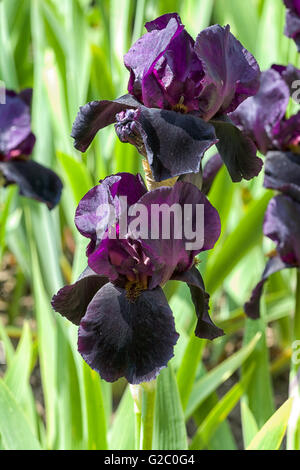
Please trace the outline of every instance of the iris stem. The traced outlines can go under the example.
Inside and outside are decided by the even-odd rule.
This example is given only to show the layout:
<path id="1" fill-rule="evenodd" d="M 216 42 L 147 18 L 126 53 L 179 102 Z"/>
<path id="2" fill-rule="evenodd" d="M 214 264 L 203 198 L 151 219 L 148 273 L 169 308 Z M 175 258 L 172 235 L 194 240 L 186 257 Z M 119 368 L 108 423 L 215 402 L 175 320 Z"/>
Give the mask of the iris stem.
<path id="1" fill-rule="evenodd" d="M 134 402 L 135 424 L 135 450 L 140 450 L 141 440 L 141 431 L 142 409 L 142 389 L 140 385 L 129 385 L 132 397 L 133 397 Z"/>
<path id="2" fill-rule="evenodd" d="M 143 391 L 142 414 L 142 421 L 141 450 L 152 450 L 152 445 L 154 422 L 155 396 L 156 394 L 156 380 L 151 382 L 143 385 Z"/>
<path id="3" fill-rule="evenodd" d="M 156 381 L 145 383 L 138 385 L 130 385 L 130 390 L 134 401 L 135 423 L 135 450 L 152 450 L 152 444 L 154 421 L 155 394 L 156 390 Z"/>
<path id="4" fill-rule="evenodd" d="M 287 439 L 287 450 L 300 450 L 300 367 L 299 352 L 298 354 L 300 342 L 300 270 L 297 270 L 297 280 L 295 300 L 295 311 L 293 329 L 293 341 L 292 348 L 294 353 L 292 356 L 289 387 L 289 395 L 294 398 L 293 405 L 288 428 Z"/>

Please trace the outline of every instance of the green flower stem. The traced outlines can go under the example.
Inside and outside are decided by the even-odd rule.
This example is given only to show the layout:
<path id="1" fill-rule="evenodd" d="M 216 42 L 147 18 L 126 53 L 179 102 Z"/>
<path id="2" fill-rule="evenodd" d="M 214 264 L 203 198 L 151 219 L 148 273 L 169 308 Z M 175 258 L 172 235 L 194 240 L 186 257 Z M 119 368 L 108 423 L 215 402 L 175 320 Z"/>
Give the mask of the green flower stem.
<path id="1" fill-rule="evenodd" d="M 142 450 L 152 450 L 152 444 L 154 421 L 155 398 L 156 390 L 156 380 L 151 382 L 142 384 L 143 390 L 142 413 L 142 424 L 141 447 Z"/>
<path id="2" fill-rule="evenodd" d="M 132 397 L 133 397 L 134 402 L 135 424 L 135 450 L 140 450 L 141 440 L 141 431 L 142 409 L 142 390 L 141 385 L 129 385 Z"/>
<path id="3" fill-rule="evenodd" d="M 287 439 L 287 449 L 292 450 L 300 450 L 300 379 L 300 364 L 299 355 L 293 351 L 291 364 L 289 394 L 294 398 L 292 410 L 288 428 Z M 293 350 L 300 340 L 300 269 L 297 272 L 297 281 L 295 303 L 295 312 L 293 330 Z"/>
<path id="4" fill-rule="evenodd" d="M 130 390 L 134 401 L 135 423 L 135 450 L 152 450 L 152 443 L 154 419 L 155 394 L 156 388 L 156 381 L 151 382 L 138 385 L 130 385 Z"/>

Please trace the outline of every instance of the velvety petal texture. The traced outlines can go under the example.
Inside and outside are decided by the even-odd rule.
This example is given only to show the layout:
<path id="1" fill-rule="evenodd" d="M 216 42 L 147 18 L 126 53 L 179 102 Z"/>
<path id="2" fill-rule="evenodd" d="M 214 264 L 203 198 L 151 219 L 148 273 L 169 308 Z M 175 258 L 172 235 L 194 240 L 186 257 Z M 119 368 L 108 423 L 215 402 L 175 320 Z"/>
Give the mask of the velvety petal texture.
<path id="1" fill-rule="evenodd" d="M 223 330 L 219 328 L 214 324 L 209 315 L 209 294 L 205 290 L 204 283 L 201 275 L 197 268 L 194 265 L 191 269 L 185 272 L 175 272 L 172 277 L 172 280 L 176 280 L 186 282 L 190 290 L 196 313 L 198 319 L 195 331 L 195 335 L 201 338 L 212 340 L 224 334 Z"/>
<path id="2" fill-rule="evenodd" d="M 176 268 L 180 271 L 188 270 L 192 265 L 195 255 L 199 253 L 213 248 L 220 235 L 221 225 L 218 213 L 203 194 L 193 184 L 179 181 L 172 187 L 161 187 L 145 194 L 138 202 L 147 208 L 146 219 L 144 223 L 148 228 L 152 236 L 148 238 L 140 240 L 141 246 L 155 267 L 150 283 L 150 289 L 163 284 L 170 279 Z M 170 220 L 170 232 L 166 229 L 164 224 Z M 157 227 L 157 234 L 153 235 L 152 227 Z M 159 210 L 166 210 L 163 216 L 159 216 Z M 170 215 L 173 208 L 175 214 L 174 218 Z M 191 243 L 194 247 L 188 247 Z M 189 205 L 190 211 L 186 207 Z M 176 219 L 180 223 L 175 223 Z"/>
<path id="3" fill-rule="evenodd" d="M 243 132 L 233 125 L 230 119 L 224 115 L 215 120 L 210 121 L 214 126 L 218 139 L 217 148 L 222 159 L 227 168 L 233 182 L 238 182 L 244 179 L 249 180 L 258 175 L 262 169 L 263 163 L 261 159 L 257 157 L 256 153 L 257 151 L 256 147 L 252 140 Z"/>
<path id="4" fill-rule="evenodd" d="M 144 107 L 141 110 L 138 121 L 141 126 L 140 132 L 143 139 L 148 160 L 153 176 L 156 181 L 161 181 L 179 175 L 191 173 L 196 173 L 200 171 L 201 163 L 204 154 L 210 147 L 218 142 L 214 128 L 211 124 L 204 121 L 192 115 L 177 113 L 172 111 L 153 109 L 148 109 Z"/>
<path id="5" fill-rule="evenodd" d="M 161 370 L 173 356 L 173 349 L 179 337 L 175 329 L 173 316 L 162 290 L 158 287 L 154 290 L 142 292 L 135 303 L 127 300 L 125 290 L 108 283 L 99 290 L 88 307 L 86 314 L 81 320 L 78 337 L 78 349 L 85 361 L 107 381 L 112 382 L 121 377 L 125 377 L 131 385 L 154 379 Z"/>
<path id="6" fill-rule="evenodd" d="M 6 182 L 6 185 L 16 183 L 19 187 L 19 191 L 21 195 L 37 200 L 44 203 L 51 209 L 57 205 L 60 199 L 62 190 L 62 182 L 55 172 L 50 169 L 43 166 L 32 160 L 25 160 L 14 158 L 7 161 L 0 161 L 0 173 L 2 173 Z"/>
<path id="7" fill-rule="evenodd" d="M 102 101 L 92 101 L 83 106 L 81 106 L 79 111 L 73 124 L 71 136 L 74 140 L 74 144 L 75 148 L 83 152 L 85 152 L 99 130 L 115 122 L 116 122 L 116 115 L 120 112 L 129 108 L 134 108 L 138 107 L 140 103 L 131 95 L 125 95 L 113 101 L 104 100 Z"/>
<path id="8" fill-rule="evenodd" d="M 18 94 L 11 90 L 6 90 L 5 99 L 5 103 L 0 105 L 0 161 L 6 160 L 23 155 L 31 155 L 35 141 L 35 137 L 31 131 L 31 122 L 30 109 L 32 93 L 31 88 Z"/>
<path id="9" fill-rule="evenodd" d="M 289 89 L 285 81 L 276 70 L 271 69 L 262 73 L 260 87 L 258 93 L 241 104 L 234 113 L 230 114 L 230 119 L 244 132 L 254 141 L 261 153 L 265 154 L 269 150 L 274 149 L 273 136 L 273 131 L 275 127 L 279 125 L 281 120 L 284 118 L 290 97 Z"/>
<path id="10" fill-rule="evenodd" d="M 229 24 L 224 28 L 219 25 L 213 25 L 202 31 L 197 37 L 195 45 L 195 51 L 203 66 L 205 72 L 205 76 L 203 82 L 203 90 L 200 96 L 200 108 L 203 118 L 207 120 L 211 119 L 216 113 L 228 113 L 233 111 L 247 98 L 256 94 L 259 87 L 259 80 L 260 72 L 258 64 L 254 58 L 230 32 Z"/>

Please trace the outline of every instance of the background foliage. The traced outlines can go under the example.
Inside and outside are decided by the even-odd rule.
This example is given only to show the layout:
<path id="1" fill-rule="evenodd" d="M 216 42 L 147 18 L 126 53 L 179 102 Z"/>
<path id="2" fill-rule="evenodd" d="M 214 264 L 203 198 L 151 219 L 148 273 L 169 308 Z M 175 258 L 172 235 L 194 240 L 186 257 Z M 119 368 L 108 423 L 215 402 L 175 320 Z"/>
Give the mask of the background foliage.
<path id="1" fill-rule="evenodd" d="M 0 0 L 0 78 L 8 88 L 19 90 L 33 86 L 32 128 L 37 138 L 33 159 L 56 170 L 64 182 L 63 197 L 58 208 L 50 212 L 42 205 L 18 196 L 16 188 L 0 189 L 0 257 L 2 261 L 0 284 L 0 336 L 3 355 L 0 383 L 0 449 L 134 449 L 135 441 L 133 400 L 124 380 L 111 385 L 104 382 L 84 363 L 77 351 L 77 329 L 51 310 L 50 299 L 61 286 L 76 279 L 85 266 L 85 240 L 79 237 L 73 222 L 75 208 L 79 200 L 99 179 L 118 171 L 142 172 L 140 157 L 133 146 L 121 144 L 110 127 L 102 130 L 87 153 L 83 156 L 73 148 L 70 130 L 79 106 L 93 99 L 112 99 L 126 92 L 128 73 L 123 65 L 122 56 L 143 32 L 144 23 L 164 13 L 178 11 L 187 29 L 194 37 L 210 23 L 230 24 L 232 32 L 257 59 L 263 70 L 274 63 L 298 65 L 298 56 L 294 43 L 283 35 L 285 11 L 282 0 L 121 0 Z M 295 272 L 285 272 L 274 275 L 268 285 L 264 299 L 262 318 L 258 321 L 246 320 L 242 306 L 263 271 L 266 253 L 273 247 L 261 237 L 263 216 L 272 192 L 262 189 L 262 174 L 253 181 L 233 184 L 223 169 L 216 179 L 209 197 L 222 218 L 222 235 L 215 249 L 201 260 L 200 268 L 208 291 L 212 294 L 211 311 L 216 323 L 225 330 L 226 336 L 210 344 L 195 337 L 193 331 L 195 316 L 187 287 L 173 282 L 166 289 L 180 337 L 174 358 L 158 378 L 154 418 L 153 449 L 193 449 L 280 448 L 291 409 L 291 401 L 287 401 L 274 415 L 275 410 L 288 399 L 288 374 L 292 350 L 292 317 L 294 306 Z M 4 280 L 12 276 L 13 287 L 7 299 Z M 34 301 L 24 313 L 24 294 Z M 41 376 L 41 389 L 35 385 Z"/>

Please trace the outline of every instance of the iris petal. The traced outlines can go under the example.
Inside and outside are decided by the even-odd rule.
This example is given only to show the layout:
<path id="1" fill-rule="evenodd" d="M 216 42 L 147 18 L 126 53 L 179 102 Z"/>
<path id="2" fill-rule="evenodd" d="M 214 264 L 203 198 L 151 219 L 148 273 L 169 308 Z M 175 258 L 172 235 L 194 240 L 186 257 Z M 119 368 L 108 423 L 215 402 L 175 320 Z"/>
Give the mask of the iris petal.
<path id="1" fill-rule="evenodd" d="M 205 77 L 203 81 L 203 91 L 200 96 L 200 110 L 204 119 L 209 120 L 217 113 L 228 113 L 234 111 L 240 103 L 250 96 L 254 96 L 259 87 L 259 80 L 260 72 L 258 64 L 254 58 L 230 32 L 229 26 L 224 28 L 219 25 L 214 25 L 205 29 L 198 35 L 195 45 L 195 51 L 203 66 L 205 73 Z"/>
<path id="2" fill-rule="evenodd" d="M 246 314 L 249 318 L 254 319 L 258 319 L 260 315 L 260 300 L 262 295 L 263 289 L 265 283 L 271 275 L 283 269 L 293 267 L 284 262 L 279 256 L 277 256 L 270 259 L 266 265 L 260 281 L 253 290 L 249 301 L 245 303 L 244 308 Z"/>
<path id="3" fill-rule="evenodd" d="M 300 203 L 300 159 L 298 154 L 294 154 L 290 152 L 271 151 L 267 153 L 267 157 L 265 163 L 265 172 L 264 185 L 266 188 L 278 190 L 290 196 Z"/>
<path id="4" fill-rule="evenodd" d="M 57 205 L 60 199 L 62 188 L 62 182 L 55 172 L 31 160 L 25 160 L 11 159 L 11 160 L 0 162 L 0 171 L 3 174 L 7 184 L 16 183 L 19 187 L 20 194 L 37 200 L 46 203 L 49 209 L 51 209 Z"/>
<path id="5" fill-rule="evenodd" d="M 219 142 L 216 145 L 221 157 L 227 168 L 233 182 L 238 182 L 242 180 L 242 178 L 249 180 L 258 175 L 262 169 L 263 163 L 261 159 L 256 156 L 257 151 L 256 147 L 251 139 L 237 128 L 233 124 L 227 116 L 223 116 L 216 120 L 209 121 L 214 125 Z"/>
<path id="6" fill-rule="evenodd" d="M 92 101 L 81 107 L 73 124 L 71 136 L 75 139 L 74 147 L 82 152 L 85 152 L 99 130 L 115 122 L 116 122 L 116 114 L 124 110 L 131 108 L 136 108 L 141 104 L 132 96 L 128 94 L 112 101 L 105 100 L 101 101 Z"/>
<path id="7" fill-rule="evenodd" d="M 55 311 L 59 313 L 73 323 L 79 325 L 82 317 L 85 315 L 87 308 L 92 299 L 99 289 L 108 282 L 107 278 L 99 276 L 89 267 L 87 267 L 80 276 L 76 282 L 70 285 L 67 285 L 60 289 L 53 297 L 51 303 Z"/>
<path id="8" fill-rule="evenodd" d="M 190 290 L 196 313 L 198 319 L 195 331 L 196 337 L 212 340 L 224 334 L 223 330 L 217 327 L 212 321 L 209 315 L 209 295 L 205 290 L 203 280 L 201 274 L 195 266 L 188 271 L 181 273 L 177 273 L 172 276 L 172 280 L 176 280 L 186 282 Z"/>
<path id="9" fill-rule="evenodd" d="M 200 171 L 202 158 L 205 152 L 213 145 L 217 143 L 214 127 L 210 124 L 197 117 L 187 114 L 183 114 L 173 111 L 154 109 L 150 109 L 142 107 L 138 120 L 141 126 L 141 132 L 150 166 L 155 180 L 160 181 L 176 176 L 189 173 L 196 173 Z"/>
<path id="10" fill-rule="evenodd" d="M 125 290 L 108 283 L 98 291 L 88 307 L 86 315 L 82 318 L 79 329 L 78 344 L 78 349 L 85 361 L 107 381 L 112 382 L 122 377 L 126 378 L 131 385 L 154 379 L 161 369 L 166 366 L 173 355 L 173 350 L 178 338 L 175 328 L 173 316 L 162 290 L 158 288 L 151 291 L 147 290 L 141 293 L 134 303 L 127 299 Z"/>

